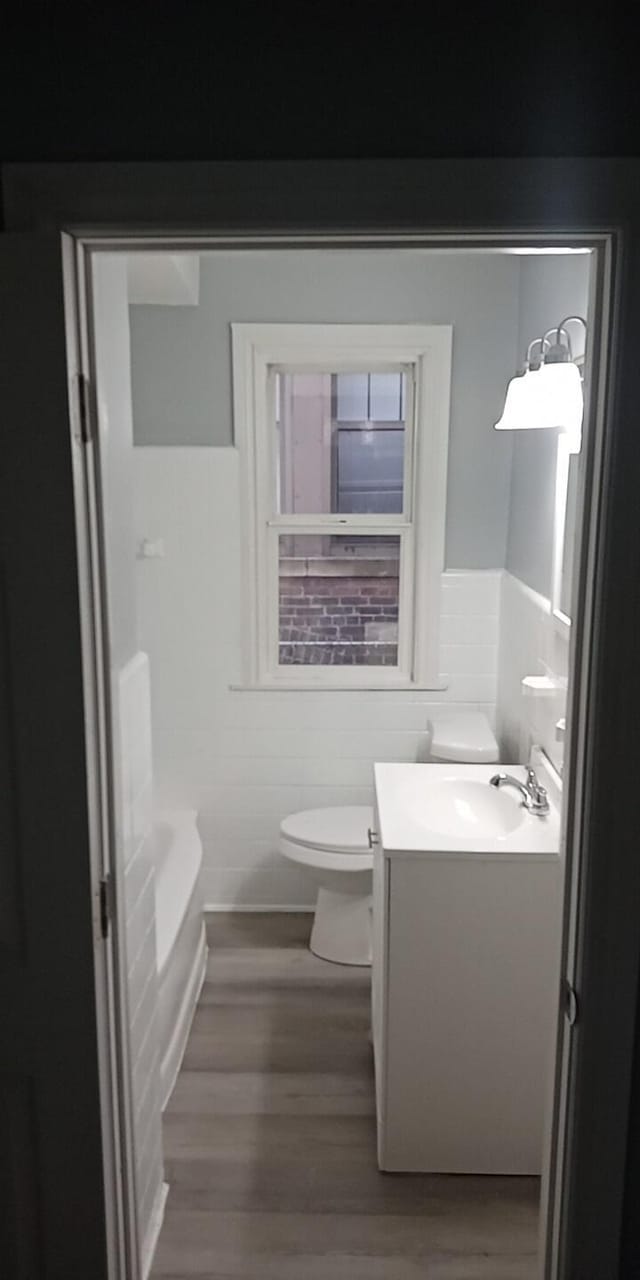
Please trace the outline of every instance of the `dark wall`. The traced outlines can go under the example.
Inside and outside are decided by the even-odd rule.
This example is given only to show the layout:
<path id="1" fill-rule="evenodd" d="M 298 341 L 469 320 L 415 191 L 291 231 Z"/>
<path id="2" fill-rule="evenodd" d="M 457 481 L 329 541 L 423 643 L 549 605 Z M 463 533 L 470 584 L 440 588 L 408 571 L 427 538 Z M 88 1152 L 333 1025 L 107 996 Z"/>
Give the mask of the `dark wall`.
<path id="1" fill-rule="evenodd" d="M 292 16 L 289 6 L 233 4 L 99 6 L 20 6 L 5 27 L 0 55 L 0 160 L 317 158 L 557 155 L 631 155 L 640 153 L 640 88 L 634 61 L 636 44 L 618 16 L 613 26 L 610 11 L 579 13 L 572 6 L 512 6 L 510 10 L 491 6 L 390 5 L 385 22 L 376 6 L 313 6 L 303 6 Z"/>
<path id="2" fill-rule="evenodd" d="M 637 42 L 613 7 L 602 6 L 598 13 L 569 6 L 516 6 L 493 17 L 491 7 L 449 6 L 451 17 L 444 20 L 435 5 L 389 6 L 388 22 L 379 27 L 375 6 L 363 6 L 356 31 L 345 29 L 358 7 L 342 4 L 332 20 L 324 7 L 300 6 L 310 25 L 303 27 L 277 6 L 233 6 L 230 12 L 216 3 L 167 6 L 159 3 L 113 11 L 86 5 L 80 14 L 52 5 L 5 20 L 0 51 L 0 159 L 9 161 L 257 159 L 514 156 L 640 156 L 640 78 L 637 73 Z M 637 1262 L 638 1129 L 634 1124 L 630 1140 L 627 1257 Z"/>
<path id="3" fill-rule="evenodd" d="M 625 1190 L 625 1198 L 623 1210 L 620 1277 L 634 1277 L 640 1275 L 640 1233 L 638 1221 L 638 1207 L 640 1203 L 640 1007 L 636 1014 L 636 1028 L 633 1071 L 634 1085 L 632 1091 L 629 1125 Z"/>

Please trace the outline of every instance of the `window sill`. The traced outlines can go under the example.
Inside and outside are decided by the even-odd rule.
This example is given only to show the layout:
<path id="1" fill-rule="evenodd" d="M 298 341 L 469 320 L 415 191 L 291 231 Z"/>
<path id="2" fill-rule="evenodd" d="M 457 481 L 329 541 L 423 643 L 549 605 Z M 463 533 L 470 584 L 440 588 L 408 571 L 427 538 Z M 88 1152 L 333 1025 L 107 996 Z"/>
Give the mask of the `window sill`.
<path id="1" fill-rule="evenodd" d="M 444 692 L 449 688 L 449 683 L 444 681 L 425 684 L 402 681 L 397 683 L 372 681 L 366 684 L 356 685 L 331 684 L 315 681 L 289 683 L 275 682 L 229 684 L 228 688 L 230 692 L 250 692 L 261 693 L 290 692 L 353 693 L 380 692 L 395 693 L 400 692 L 431 693 Z"/>

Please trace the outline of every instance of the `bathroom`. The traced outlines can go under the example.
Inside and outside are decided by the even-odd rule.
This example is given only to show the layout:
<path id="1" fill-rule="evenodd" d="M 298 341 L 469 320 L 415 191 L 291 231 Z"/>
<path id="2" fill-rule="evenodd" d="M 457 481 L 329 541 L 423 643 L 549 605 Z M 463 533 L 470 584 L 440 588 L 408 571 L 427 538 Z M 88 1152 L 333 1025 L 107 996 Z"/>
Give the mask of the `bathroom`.
<path id="1" fill-rule="evenodd" d="M 541 375 L 540 356 L 563 347 L 588 390 L 594 255 L 585 246 L 536 242 L 489 248 L 244 248 L 114 251 L 96 257 L 92 284 L 97 406 L 102 455 L 116 846 L 114 878 L 122 930 L 125 1043 L 130 1072 L 128 1151 L 142 1275 L 269 1274 L 335 1276 L 357 1254 L 363 1274 L 410 1276 L 417 1260 L 449 1254 L 453 1270 L 494 1251 L 487 1277 L 535 1275 L 559 962 L 562 868 L 560 824 L 571 643 L 573 555 L 579 520 L 581 439 L 573 404 L 560 425 L 519 417 L 504 392 L 529 357 L 529 381 Z M 414 1007 L 435 967 L 445 1004 L 464 994 L 465 963 L 476 963 L 495 924 L 495 950 L 478 980 L 477 1042 L 457 1041 L 437 999 L 428 1018 L 441 1017 L 439 1071 L 455 1076 L 466 1051 L 484 1057 L 477 1075 L 493 1075 L 495 1038 L 524 999 L 538 1003 L 499 1068 L 525 1082 L 505 1101 L 504 1126 L 515 1138 L 492 1152 L 487 1113 L 479 1104 L 450 1160 L 444 1153 L 460 1099 L 431 1106 L 424 1062 L 417 1102 L 394 1111 L 393 1092 L 412 1096 L 400 1068 L 425 1048 L 424 1036 L 401 1048 L 406 1017 L 388 982 L 398 911 L 373 876 L 424 848 L 417 828 L 389 850 L 393 803 L 412 811 L 433 768 L 463 779 L 469 768 L 507 827 L 490 849 L 470 791 L 443 810 L 433 850 L 462 855 L 440 863 L 444 878 L 431 884 L 435 860 L 402 888 L 405 1002 Z M 486 785 L 501 770 L 525 784 L 529 762 L 548 793 L 551 815 L 527 810 L 516 787 Z M 487 854 L 473 897 L 462 883 L 451 922 L 442 909 L 421 951 L 420 919 L 457 893 L 455 875 Z M 498 964 L 521 965 L 527 987 L 512 986 L 498 1015 L 491 992 Z M 421 1109 L 443 1117 L 417 1154 L 397 1140 L 403 1123 L 421 1133 Z M 383 1005 L 387 1038 L 374 1065 L 377 1010 Z M 396 795 L 390 766 L 417 782 Z M 429 1233 L 444 1203 L 452 1231 Z M 448 828 L 466 809 L 468 823 L 458 841 Z M 522 1097 L 531 1099 L 531 1113 L 513 1125 Z M 388 1270 L 366 1270 L 380 1254 Z M 469 1010 L 454 1023 L 472 1027 Z"/>

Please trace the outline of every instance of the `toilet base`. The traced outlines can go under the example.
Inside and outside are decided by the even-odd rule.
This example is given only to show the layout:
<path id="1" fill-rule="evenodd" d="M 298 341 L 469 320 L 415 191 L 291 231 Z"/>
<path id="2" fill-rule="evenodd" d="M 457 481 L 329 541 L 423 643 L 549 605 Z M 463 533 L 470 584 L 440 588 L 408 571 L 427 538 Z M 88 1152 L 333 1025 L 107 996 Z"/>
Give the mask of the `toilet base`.
<path id="1" fill-rule="evenodd" d="M 372 966 L 372 931 L 371 918 L 372 896 L 353 893 L 341 893 L 321 888 L 318 892 L 314 922 L 309 945 L 312 952 L 322 959 L 347 965 Z"/>

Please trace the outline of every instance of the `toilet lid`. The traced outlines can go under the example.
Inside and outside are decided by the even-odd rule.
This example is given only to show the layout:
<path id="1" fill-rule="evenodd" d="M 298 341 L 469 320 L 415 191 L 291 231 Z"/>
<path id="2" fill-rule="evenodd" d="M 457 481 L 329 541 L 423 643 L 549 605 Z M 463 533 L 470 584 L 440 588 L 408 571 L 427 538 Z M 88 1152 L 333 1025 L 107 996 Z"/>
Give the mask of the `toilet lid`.
<path id="1" fill-rule="evenodd" d="M 282 836 L 292 842 L 306 847 L 332 851 L 366 853 L 370 851 L 368 830 L 373 824 L 373 809 L 368 806 L 344 806 L 303 811 L 293 814 L 283 820 L 280 828 Z"/>

